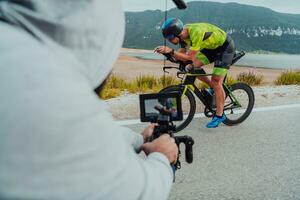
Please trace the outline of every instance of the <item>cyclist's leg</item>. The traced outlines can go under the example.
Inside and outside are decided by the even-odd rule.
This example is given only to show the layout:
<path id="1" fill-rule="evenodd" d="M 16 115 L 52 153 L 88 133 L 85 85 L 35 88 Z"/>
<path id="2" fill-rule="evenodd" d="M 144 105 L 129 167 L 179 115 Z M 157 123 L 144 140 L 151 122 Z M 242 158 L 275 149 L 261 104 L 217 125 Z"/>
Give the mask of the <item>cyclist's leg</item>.
<path id="1" fill-rule="evenodd" d="M 193 64 L 195 68 L 201 68 L 201 67 L 210 63 L 209 59 L 200 51 L 201 52 L 198 52 L 193 60 Z M 199 80 L 204 82 L 210 87 L 212 87 L 211 80 L 206 76 L 201 76 L 197 77 Z"/>
<path id="2" fill-rule="evenodd" d="M 226 52 L 221 53 L 221 54 L 215 62 L 215 65 L 213 70 L 212 83 L 215 93 L 217 110 L 216 114 L 217 116 L 221 116 L 223 115 L 223 111 L 225 100 L 225 92 L 222 85 L 225 77 L 232 62 L 234 55 L 233 47 L 229 47 L 229 48 L 224 51 Z"/>
<path id="3" fill-rule="evenodd" d="M 227 69 L 218 68 L 214 68 L 213 73 L 212 80 L 211 78 L 212 87 L 213 87 L 216 100 L 216 105 L 217 109 L 216 110 L 216 114 L 217 116 L 221 116 L 223 115 L 223 111 L 225 100 L 225 92 L 222 85 L 223 83 L 223 81 L 227 73 Z"/>
<path id="4" fill-rule="evenodd" d="M 217 106 L 216 114 L 213 118 L 206 126 L 208 128 L 214 128 L 218 127 L 218 125 L 226 120 L 226 116 L 223 113 L 224 106 L 225 102 L 225 94 L 222 84 L 227 72 L 227 69 L 218 68 L 214 68 L 213 72 L 212 81 L 211 80 L 213 87 L 216 100 L 216 108 Z"/>
<path id="5" fill-rule="evenodd" d="M 211 79 L 206 76 L 201 76 L 196 78 L 199 79 L 201 81 L 205 82 L 208 86 L 212 88 Z"/>
<path id="6" fill-rule="evenodd" d="M 218 126 L 221 123 L 226 120 L 226 116 L 223 114 L 225 101 L 225 92 L 222 85 L 225 77 L 229 68 L 232 63 L 232 60 L 234 56 L 235 49 L 233 41 L 232 41 L 229 36 L 229 43 L 225 50 L 221 52 L 216 54 L 216 58 L 214 67 L 213 71 L 212 82 L 211 80 L 214 89 L 216 100 L 216 107 L 217 105 L 216 116 L 207 125 L 208 128 L 214 128 Z"/>

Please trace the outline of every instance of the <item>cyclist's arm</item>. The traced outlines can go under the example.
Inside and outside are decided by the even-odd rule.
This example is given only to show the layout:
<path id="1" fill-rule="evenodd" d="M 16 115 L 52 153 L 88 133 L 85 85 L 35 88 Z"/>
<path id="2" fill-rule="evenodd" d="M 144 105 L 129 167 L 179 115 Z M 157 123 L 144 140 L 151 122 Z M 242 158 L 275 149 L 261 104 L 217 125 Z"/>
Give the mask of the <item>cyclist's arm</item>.
<path id="1" fill-rule="evenodd" d="M 173 55 L 172 55 L 176 60 L 185 61 L 183 62 L 188 61 L 190 61 L 194 58 L 188 54 L 185 53 L 187 52 L 174 51 Z"/>
<path id="2" fill-rule="evenodd" d="M 191 57 L 192 62 L 196 57 L 196 54 L 200 51 L 190 50 L 186 53 Z"/>
<path id="3" fill-rule="evenodd" d="M 173 57 L 178 60 L 183 61 L 191 61 L 193 62 L 195 66 L 201 66 L 203 65 L 202 62 L 197 59 L 196 56 L 199 51 L 194 50 L 190 50 L 186 53 L 183 53 L 178 51 L 174 51 Z"/>
<path id="4" fill-rule="evenodd" d="M 199 67 L 204 65 L 202 61 L 200 61 L 197 57 L 198 52 L 199 54 L 199 50 L 189 50 L 188 55 L 189 55 L 193 58 L 191 59 L 193 63 L 193 66 L 195 66 Z"/>
<path id="5" fill-rule="evenodd" d="M 177 51 L 177 52 L 182 53 L 186 53 L 186 49 L 184 48 L 179 48 Z"/>

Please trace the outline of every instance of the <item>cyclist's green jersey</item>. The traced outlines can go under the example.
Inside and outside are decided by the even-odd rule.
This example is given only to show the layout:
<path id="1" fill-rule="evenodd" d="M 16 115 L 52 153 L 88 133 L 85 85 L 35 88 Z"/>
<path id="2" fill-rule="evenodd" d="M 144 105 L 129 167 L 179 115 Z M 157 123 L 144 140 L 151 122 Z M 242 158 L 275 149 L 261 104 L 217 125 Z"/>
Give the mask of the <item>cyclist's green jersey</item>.
<path id="1" fill-rule="evenodd" d="M 223 45 L 226 40 L 227 35 L 225 31 L 214 25 L 207 23 L 195 23 L 191 24 L 186 24 L 184 27 L 188 29 L 189 37 L 188 39 L 184 40 L 189 49 L 194 51 L 198 51 L 202 49 L 215 49 Z"/>
<path id="2" fill-rule="evenodd" d="M 232 53 L 234 48 L 233 43 L 231 44 L 226 32 L 214 25 L 207 23 L 194 23 L 185 25 L 185 28 L 187 28 L 189 34 L 189 38 L 184 40 L 182 47 L 188 47 L 192 51 L 198 51 L 196 57 L 204 66 L 210 63 L 215 62 L 213 73 L 214 75 L 225 76 L 230 65 L 234 54 Z M 225 52 L 229 56 L 226 57 L 222 56 Z M 227 51 L 230 51 L 229 55 Z"/>

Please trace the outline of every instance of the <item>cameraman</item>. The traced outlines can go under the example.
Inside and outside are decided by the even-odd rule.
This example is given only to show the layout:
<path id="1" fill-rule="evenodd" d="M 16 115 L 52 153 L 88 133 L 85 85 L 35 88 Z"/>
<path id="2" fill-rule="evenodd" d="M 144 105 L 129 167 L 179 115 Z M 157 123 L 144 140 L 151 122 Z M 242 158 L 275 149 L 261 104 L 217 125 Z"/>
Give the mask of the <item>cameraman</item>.
<path id="1" fill-rule="evenodd" d="M 0 65 L 0 89 L 1 93 L 0 110 L 0 199 L 97 199 L 114 200 L 127 199 L 167 199 L 173 179 L 173 173 L 169 163 L 176 161 L 178 150 L 173 138 L 164 135 L 151 143 L 142 143 L 152 134 L 153 125 L 149 127 L 143 132 L 143 136 L 137 134 L 128 129 L 115 124 L 103 101 L 99 100 L 93 90 L 105 80 L 119 52 L 124 33 L 124 18 L 118 1 L 80 0 L 0 0 L 0 50 L 1 54 Z M 148 156 L 145 160 L 138 156 L 134 151 L 142 148 Z"/>

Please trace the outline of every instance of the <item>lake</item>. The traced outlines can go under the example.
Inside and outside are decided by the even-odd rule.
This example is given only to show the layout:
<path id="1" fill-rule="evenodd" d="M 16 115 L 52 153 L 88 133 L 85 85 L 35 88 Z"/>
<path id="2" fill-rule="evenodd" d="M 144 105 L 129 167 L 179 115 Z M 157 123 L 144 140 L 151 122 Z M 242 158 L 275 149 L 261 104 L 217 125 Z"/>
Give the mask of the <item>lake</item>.
<path id="1" fill-rule="evenodd" d="M 263 68 L 281 69 L 294 70 L 300 70 L 300 55 L 296 55 L 276 54 L 255 54 L 247 53 L 240 61 L 236 63 L 236 65 L 251 66 Z M 133 57 L 150 60 L 163 60 L 163 56 L 160 55 L 155 53 L 145 52 L 122 52 L 121 55 L 123 55 Z"/>

